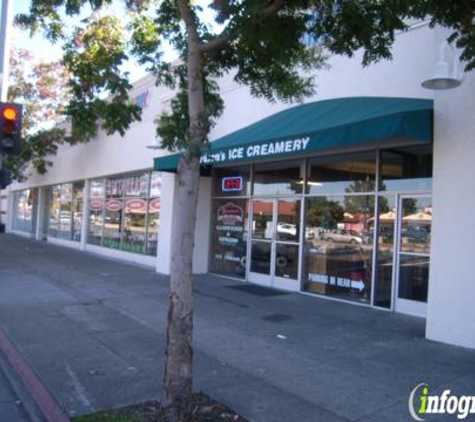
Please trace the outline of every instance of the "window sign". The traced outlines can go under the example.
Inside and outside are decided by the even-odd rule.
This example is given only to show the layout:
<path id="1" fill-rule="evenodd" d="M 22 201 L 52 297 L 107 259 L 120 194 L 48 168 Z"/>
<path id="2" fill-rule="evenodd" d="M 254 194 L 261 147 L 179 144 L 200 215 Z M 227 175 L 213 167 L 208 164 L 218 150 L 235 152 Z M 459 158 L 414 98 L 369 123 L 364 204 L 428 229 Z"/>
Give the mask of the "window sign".
<path id="1" fill-rule="evenodd" d="M 212 271 L 217 273 L 230 275 L 243 278 L 245 276 L 246 260 L 247 238 L 246 228 L 248 223 L 247 218 L 247 213 L 248 201 L 245 199 L 236 199 L 234 200 L 217 200 L 213 201 L 213 216 L 214 224 L 212 236 L 212 259 L 211 263 Z"/>
<path id="2" fill-rule="evenodd" d="M 240 176 L 234 176 L 232 177 L 223 177 L 222 180 L 222 191 L 225 192 L 236 191 L 240 192 L 242 190 L 243 182 L 243 178 Z"/>

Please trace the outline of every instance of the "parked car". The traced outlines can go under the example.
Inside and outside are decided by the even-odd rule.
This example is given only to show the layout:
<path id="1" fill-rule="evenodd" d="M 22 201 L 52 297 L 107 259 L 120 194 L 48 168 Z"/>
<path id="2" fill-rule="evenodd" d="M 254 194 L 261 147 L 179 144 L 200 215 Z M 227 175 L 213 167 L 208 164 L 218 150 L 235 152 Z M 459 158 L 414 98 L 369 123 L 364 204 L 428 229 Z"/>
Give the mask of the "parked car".
<path id="1" fill-rule="evenodd" d="M 326 235 L 324 237 L 325 240 L 339 243 L 362 244 L 363 240 L 361 236 L 356 232 L 349 230 L 340 229 L 336 229 L 324 234 Z"/>

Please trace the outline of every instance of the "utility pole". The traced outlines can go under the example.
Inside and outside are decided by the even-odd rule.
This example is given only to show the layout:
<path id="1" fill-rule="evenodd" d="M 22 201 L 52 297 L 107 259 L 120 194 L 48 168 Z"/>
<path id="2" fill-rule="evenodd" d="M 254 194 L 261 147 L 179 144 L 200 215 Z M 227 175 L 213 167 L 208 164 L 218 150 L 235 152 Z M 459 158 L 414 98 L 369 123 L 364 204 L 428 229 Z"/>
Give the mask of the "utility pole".
<path id="1" fill-rule="evenodd" d="M 0 102 L 6 102 L 7 98 L 9 71 L 10 50 L 11 44 L 10 35 L 10 31 L 12 19 L 12 5 L 11 0 L 2 0 L 0 24 L 0 76 L 1 80 L 0 87 Z M 0 188 L 0 227 L 2 223 L 2 214 L 1 212 L 3 199 L 1 194 L 2 192 Z M 3 171 L 3 156 L 0 152 L 0 171 Z"/>

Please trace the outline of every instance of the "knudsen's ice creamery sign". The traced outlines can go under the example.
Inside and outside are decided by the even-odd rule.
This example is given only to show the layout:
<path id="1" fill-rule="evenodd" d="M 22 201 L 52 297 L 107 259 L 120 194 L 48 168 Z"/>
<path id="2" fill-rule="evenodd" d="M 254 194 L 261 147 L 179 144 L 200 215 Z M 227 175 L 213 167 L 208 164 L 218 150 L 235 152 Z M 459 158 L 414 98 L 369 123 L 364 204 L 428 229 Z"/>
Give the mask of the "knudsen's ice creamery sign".
<path id="1" fill-rule="evenodd" d="M 213 150 L 202 155 L 200 161 L 203 164 L 209 164 L 241 160 L 261 158 L 270 156 L 274 157 L 287 154 L 302 152 L 306 151 L 309 144 L 310 138 L 308 137 L 304 137 L 291 140 L 285 140 L 241 146 L 229 148 L 225 148 Z"/>

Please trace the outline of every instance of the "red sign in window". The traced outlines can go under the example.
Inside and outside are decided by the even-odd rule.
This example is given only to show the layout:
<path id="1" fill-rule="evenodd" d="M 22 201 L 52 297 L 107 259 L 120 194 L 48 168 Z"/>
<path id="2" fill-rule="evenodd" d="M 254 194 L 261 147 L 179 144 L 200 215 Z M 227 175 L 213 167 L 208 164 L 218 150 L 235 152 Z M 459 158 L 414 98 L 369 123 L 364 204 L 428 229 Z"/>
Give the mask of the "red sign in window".
<path id="1" fill-rule="evenodd" d="M 223 192 L 236 191 L 240 191 L 242 190 L 242 186 L 243 180 L 241 176 L 235 176 L 233 177 L 226 177 L 222 178 L 222 190 Z"/>

